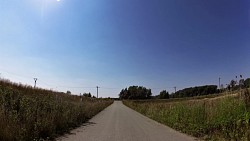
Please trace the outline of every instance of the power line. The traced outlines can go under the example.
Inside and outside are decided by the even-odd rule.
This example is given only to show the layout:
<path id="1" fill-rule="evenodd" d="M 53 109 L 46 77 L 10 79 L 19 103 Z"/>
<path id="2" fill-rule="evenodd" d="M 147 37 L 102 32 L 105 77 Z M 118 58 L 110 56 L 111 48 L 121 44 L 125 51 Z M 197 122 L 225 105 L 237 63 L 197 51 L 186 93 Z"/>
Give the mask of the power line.
<path id="1" fill-rule="evenodd" d="M 32 78 L 32 77 L 25 75 L 23 75 L 11 72 L 7 71 L 3 69 L 1 69 L 1 71 L 10 75 L 19 77 L 24 78 L 28 78 L 28 79 Z M 2 72 L 1 74 L 3 74 Z"/>
<path id="2" fill-rule="evenodd" d="M 221 84 L 220 86 L 221 78 L 219 76 L 219 89 L 221 89 Z"/>
<path id="3" fill-rule="evenodd" d="M 118 88 L 106 87 L 102 87 L 102 89 L 121 89 L 123 88 Z"/>
<path id="4" fill-rule="evenodd" d="M 97 88 L 95 87 L 87 87 L 75 86 L 77 87 L 71 86 L 59 86 L 57 87 L 64 88 L 80 88 L 78 89 L 83 88 Z"/>
<path id="5" fill-rule="evenodd" d="M 173 88 L 175 87 L 163 87 L 165 88 L 161 87 L 163 88 L 150 88 L 151 90 L 154 89 L 165 89 L 168 88 L 166 89 Z"/>
<path id="6" fill-rule="evenodd" d="M 100 97 L 98 96 L 99 94 L 99 88 L 101 87 L 97 86 L 96 87 L 90 86 L 75 86 L 59 85 L 52 85 L 43 81 L 40 78 L 39 81 L 40 82 L 45 85 L 49 87 L 57 88 L 61 88 L 82 89 L 86 88 L 89 89 L 93 89 L 97 88 L 97 97 Z M 0 80 L 3 75 L 2 71 L 3 72 L 5 73 L 19 77 L 26 78 L 33 78 L 35 82 L 34 83 L 34 88 L 38 87 L 37 86 L 37 84 L 38 78 L 35 78 L 25 75 L 18 74 L 14 73 L 1 69 L 0 78 Z M 151 90 L 166 89 L 174 88 L 175 90 L 176 93 L 176 87 L 163 87 L 165 88 L 161 87 L 163 88 L 158 87 L 158 88 L 156 87 L 154 88 L 150 88 Z M 108 89 L 112 90 L 113 88 L 113 90 L 117 89 L 117 90 L 119 89 L 120 90 L 123 88 L 119 87 L 120 88 L 116 87 L 102 87 L 102 89 L 107 89 L 108 91 Z"/>
<path id="7" fill-rule="evenodd" d="M 39 79 L 39 83 L 40 82 L 50 87 L 56 87 L 56 85 L 52 85 L 45 82 Z"/>

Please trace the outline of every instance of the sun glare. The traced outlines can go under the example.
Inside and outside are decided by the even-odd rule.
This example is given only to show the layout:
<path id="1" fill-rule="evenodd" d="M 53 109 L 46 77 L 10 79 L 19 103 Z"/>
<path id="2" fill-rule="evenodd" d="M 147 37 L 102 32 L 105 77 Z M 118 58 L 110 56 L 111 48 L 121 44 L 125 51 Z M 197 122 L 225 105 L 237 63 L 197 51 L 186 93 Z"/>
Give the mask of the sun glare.
<path id="1" fill-rule="evenodd" d="M 59 2 L 61 0 L 56 0 Z"/>

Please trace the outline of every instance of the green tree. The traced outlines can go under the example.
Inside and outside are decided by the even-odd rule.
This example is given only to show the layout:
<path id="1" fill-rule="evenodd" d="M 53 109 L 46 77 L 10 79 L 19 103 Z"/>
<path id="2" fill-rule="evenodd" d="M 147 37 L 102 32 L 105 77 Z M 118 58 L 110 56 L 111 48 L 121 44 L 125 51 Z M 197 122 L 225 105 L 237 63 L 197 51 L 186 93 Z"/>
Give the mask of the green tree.
<path id="1" fill-rule="evenodd" d="M 230 83 L 230 84 L 232 88 L 236 86 L 236 81 L 235 80 L 231 80 Z"/>
<path id="2" fill-rule="evenodd" d="M 88 97 L 92 97 L 90 92 L 89 91 Z"/>
<path id="3" fill-rule="evenodd" d="M 131 86 L 128 88 L 122 89 L 119 95 L 119 98 L 122 99 L 150 99 L 152 94 L 151 89 L 148 89 L 144 87 L 140 86 Z"/>
<path id="4" fill-rule="evenodd" d="M 68 90 L 66 93 L 66 94 L 71 95 L 71 91 Z"/>
<path id="5" fill-rule="evenodd" d="M 84 93 L 83 96 L 86 97 L 92 97 L 90 92 L 88 93 Z"/>
<path id="6" fill-rule="evenodd" d="M 244 82 L 244 86 L 247 88 L 250 88 L 250 78 L 247 78 Z"/>
<path id="7" fill-rule="evenodd" d="M 164 91 L 161 91 L 159 95 L 159 99 L 169 99 L 169 94 L 166 90 L 162 90 Z"/>

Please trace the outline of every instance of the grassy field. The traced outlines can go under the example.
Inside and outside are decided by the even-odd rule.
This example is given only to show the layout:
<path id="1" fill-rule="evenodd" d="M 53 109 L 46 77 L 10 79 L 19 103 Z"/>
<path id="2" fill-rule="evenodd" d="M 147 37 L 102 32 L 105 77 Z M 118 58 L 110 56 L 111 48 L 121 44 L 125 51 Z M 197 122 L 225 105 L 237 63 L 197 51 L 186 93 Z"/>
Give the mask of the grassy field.
<path id="1" fill-rule="evenodd" d="M 249 90 L 242 90 L 229 95 L 224 94 L 221 96 L 213 97 L 213 96 L 188 99 L 183 100 L 179 99 L 175 100 L 160 100 L 128 101 L 123 101 L 125 105 L 157 121 L 167 125 L 182 132 L 207 140 L 250 140 L 250 130 L 249 126 L 250 112 L 250 106 L 249 104 L 250 94 Z"/>
<path id="2" fill-rule="evenodd" d="M 85 122 L 89 119 L 108 106 L 113 103 L 113 100 L 106 99 L 82 98 L 82 100 L 79 96 L 67 95 L 67 94 L 40 89 L 34 89 L 30 86 L 25 86 L 1 80 L 0 83 L 0 141 L 15 141 L 38 140 L 53 140 L 57 136 L 66 132 L 73 128 L 78 126 Z"/>

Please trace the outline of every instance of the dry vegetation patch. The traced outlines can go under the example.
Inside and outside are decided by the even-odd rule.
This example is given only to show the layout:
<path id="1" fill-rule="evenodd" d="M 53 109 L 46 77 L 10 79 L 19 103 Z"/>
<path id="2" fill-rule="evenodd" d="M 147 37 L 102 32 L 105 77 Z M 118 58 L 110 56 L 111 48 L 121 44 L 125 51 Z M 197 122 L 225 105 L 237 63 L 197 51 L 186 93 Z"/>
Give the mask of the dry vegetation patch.
<path id="1" fill-rule="evenodd" d="M 157 121 L 167 125 L 173 128 L 188 134 L 208 140 L 250 140 L 249 120 L 250 118 L 250 109 L 249 105 L 250 101 L 250 94 L 249 90 L 245 89 L 233 94 L 228 95 L 224 95 L 220 97 L 216 97 L 199 99 L 178 100 L 176 101 L 172 100 L 170 101 L 156 100 L 152 101 L 148 100 L 140 101 L 124 101 L 124 104 L 149 117 Z"/>
<path id="2" fill-rule="evenodd" d="M 25 86 L 4 81 L 0 81 L 0 140 L 9 141 L 41 140 L 51 140 L 59 134 L 65 133 L 71 129 L 81 125 L 83 123 L 101 111 L 109 105 L 113 103 L 113 101 L 108 99 L 104 99 L 86 98 L 88 97 L 82 99 L 78 96 L 69 95 L 62 93 L 56 92 L 40 89 L 34 89 L 29 86 Z"/>

